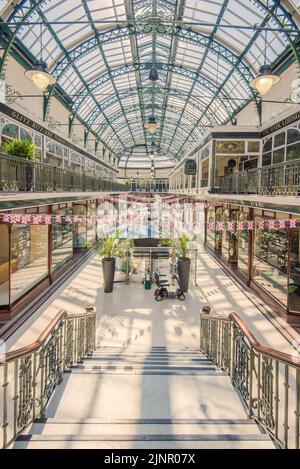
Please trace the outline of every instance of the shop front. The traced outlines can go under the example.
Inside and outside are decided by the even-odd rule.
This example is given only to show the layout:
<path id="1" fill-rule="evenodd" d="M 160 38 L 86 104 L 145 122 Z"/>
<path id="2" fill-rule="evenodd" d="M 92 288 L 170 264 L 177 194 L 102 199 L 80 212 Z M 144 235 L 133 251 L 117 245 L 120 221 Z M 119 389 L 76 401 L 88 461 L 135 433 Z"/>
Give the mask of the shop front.
<path id="1" fill-rule="evenodd" d="M 223 204 L 219 203 L 206 208 L 205 241 L 206 248 L 215 255 L 225 267 L 230 269 L 243 282 L 259 293 L 265 300 L 270 301 L 279 312 L 283 313 L 287 320 L 300 322 L 300 221 L 295 214 L 284 212 L 252 208 L 242 205 Z"/>
<path id="2" fill-rule="evenodd" d="M 44 292 L 54 282 L 63 276 L 65 272 L 72 268 L 96 241 L 96 224 L 95 217 L 98 200 L 61 203 L 6 211 L 1 213 L 0 232 L 1 243 L 0 248 L 0 321 L 8 319 L 24 305 L 36 298 L 37 294 Z M 31 215 L 31 221 L 25 224 L 19 223 L 6 223 L 2 218 L 5 213 L 16 216 Z M 44 217 L 51 216 L 51 224 L 35 223 L 34 217 Z M 72 222 L 68 222 L 68 216 L 72 218 Z M 85 217 L 83 222 L 81 217 Z"/>

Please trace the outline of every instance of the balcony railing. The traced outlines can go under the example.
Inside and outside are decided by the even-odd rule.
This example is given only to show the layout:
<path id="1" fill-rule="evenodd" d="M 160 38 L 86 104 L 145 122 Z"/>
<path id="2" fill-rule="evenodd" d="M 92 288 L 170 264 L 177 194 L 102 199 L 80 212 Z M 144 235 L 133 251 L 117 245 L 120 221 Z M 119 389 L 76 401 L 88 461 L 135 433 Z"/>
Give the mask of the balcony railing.
<path id="1" fill-rule="evenodd" d="M 36 419 L 44 416 L 45 408 L 57 386 L 62 381 L 64 372 L 81 361 L 82 358 L 95 351 L 96 331 L 96 313 L 94 308 L 88 305 L 82 314 L 71 314 L 61 310 L 35 342 L 23 348 L 9 352 L 0 359 L 0 388 L 1 392 L 0 405 L 0 448 L 6 448 L 25 429 Z"/>
<path id="2" fill-rule="evenodd" d="M 237 314 L 231 313 L 228 317 L 200 314 L 200 349 L 204 353 L 227 373 L 231 378 L 232 383 L 248 411 L 249 417 L 257 421 L 278 445 L 283 448 L 299 449 L 300 443 L 299 431 L 300 425 L 300 353 L 296 349 L 294 356 L 266 347 L 258 343 L 255 338 Z"/>
<path id="3" fill-rule="evenodd" d="M 70 171 L 46 164 L 27 160 L 17 157 L 0 153 L 0 190 L 5 191 L 28 191 L 39 192 L 37 191 L 47 192 L 58 191 L 56 192 L 67 191 L 128 191 L 128 187 L 124 184 Z"/>
<path id="4" fill-rule="evenodd" d="M 287 195 L 297 195 L 300 191 L 300 161 L 283 163 L 265 167 L 244 171 L 217 178 L 215 186 L 216 185 L 220 193 L 252 194 Z"/>

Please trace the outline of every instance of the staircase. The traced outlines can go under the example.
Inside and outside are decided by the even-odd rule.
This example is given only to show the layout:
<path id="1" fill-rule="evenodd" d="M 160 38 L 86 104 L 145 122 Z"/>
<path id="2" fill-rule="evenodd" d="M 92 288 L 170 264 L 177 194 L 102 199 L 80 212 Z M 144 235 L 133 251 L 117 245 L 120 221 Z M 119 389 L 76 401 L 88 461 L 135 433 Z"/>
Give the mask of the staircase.
<path id="1" fill-rule="evenodd" d="M 45 418 L 36 420 L 27 433 L 23 433 L 14 444 L 13 448 L 59 448 L 154 449 L 191 449 L 226 448 L 230 449 L 257 448 L 275 448 L 268 435 L 262 433 L 254 421 L 248 419 L 237 394 L 232 387 L 229 377 L 196 349 L 186 348 L 181 349 L 161 347 L 144 348 L 131 346 L 126 348 L 101 347 L 66 374 L 62 384 L 58 386 L 47 408 Z"/>

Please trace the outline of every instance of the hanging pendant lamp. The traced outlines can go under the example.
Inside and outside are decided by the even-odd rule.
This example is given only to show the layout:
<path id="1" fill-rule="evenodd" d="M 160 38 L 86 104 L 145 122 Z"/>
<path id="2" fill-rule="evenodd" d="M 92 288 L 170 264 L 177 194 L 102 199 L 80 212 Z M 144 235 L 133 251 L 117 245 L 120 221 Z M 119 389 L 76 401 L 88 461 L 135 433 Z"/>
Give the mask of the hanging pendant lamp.
<path id="1" fill-rule="evenodd" d="M 153 82 L 157 81 L 159 80 L 158 71 L 154 64 L 150 70 L 149 75 L 149 80 Z"/>
<path id="2" fill-rule="evenodd" d="M 145 127 L 149 132 L 153 134 L 160 126 L 161 125 L 156 122 L 155 116 L 150 116 L 148 121 L 145 125 Z"/>
<path id="3" fill-rule="evenodd" d="M 53 85 L 56 83 L 56 79 L 49 73 L 47 65 L 43 60 L 42 55 L 43 48 L 42 37 L 42 26 L 41 24 L 40 39 L 40 60 L 37 60 L 34 66 L 34 68 L 25 72 L 25 76 L 32 81 L 38 89 L 42 92 L 46 91 L 49 85 Z"/>
<path id="4" fill-rule="evenodd" d="M 259 72 L 258 76 L 249 83 L 252 88 L 256 89 L 261 96 L 266 95 L 275 85 L 279 83 L 281 78 L 277 75 L 272 72 L 271 65 L 267 63 L 267 50 L 266 52 L 267 44 L 267 30 L 265 33 L 265 43 L 264 64 L 259 68 Z"/>

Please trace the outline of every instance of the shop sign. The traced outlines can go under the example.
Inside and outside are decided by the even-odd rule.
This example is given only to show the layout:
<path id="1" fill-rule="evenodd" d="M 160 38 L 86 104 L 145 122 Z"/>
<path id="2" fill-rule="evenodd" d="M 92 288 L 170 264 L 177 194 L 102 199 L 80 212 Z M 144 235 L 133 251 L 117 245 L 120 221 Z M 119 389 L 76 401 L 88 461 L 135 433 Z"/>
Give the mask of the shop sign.
<path id="1" fill-rule="evenodd" d="M 195 160 L 191 159 L 187 160 L 186 159 L 185 165 L 185 169 L 184 171 L 185 175 L 195 175 L 197 171 L 197 165 Z"/>
<path id="2" fill-rule="evenodd" d="M 298 111 L 298 112 L 277 123 L 261 132 L 261 136 L 264 137 L 274 132 L 283 128 L 300 120 L 300 111 Z"/>

